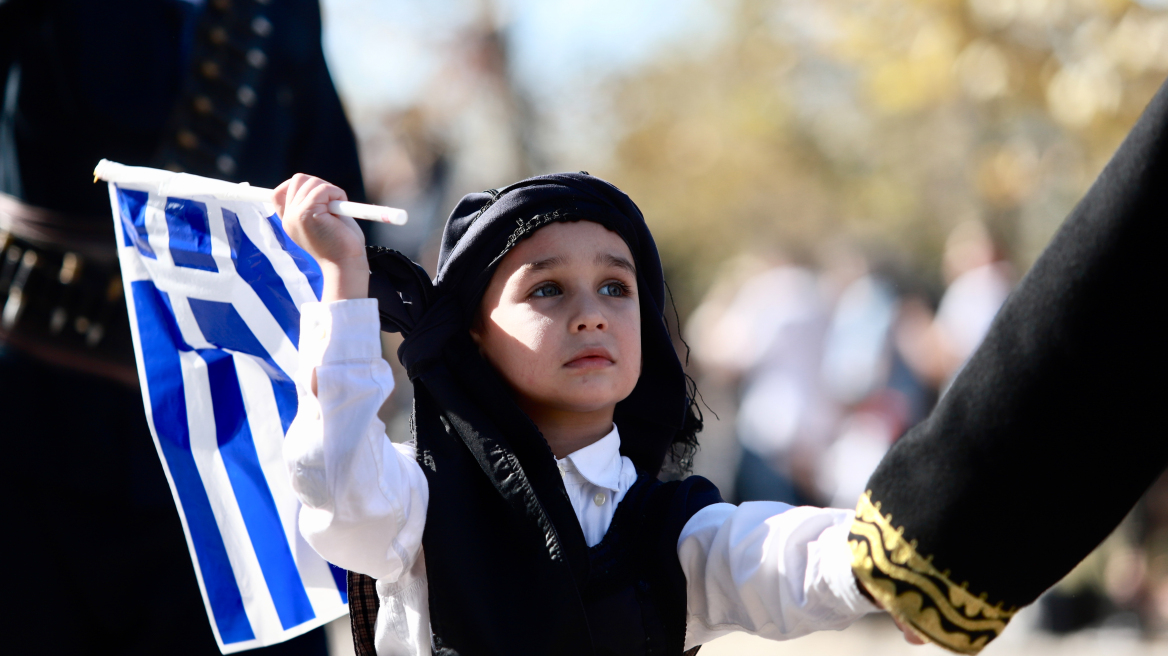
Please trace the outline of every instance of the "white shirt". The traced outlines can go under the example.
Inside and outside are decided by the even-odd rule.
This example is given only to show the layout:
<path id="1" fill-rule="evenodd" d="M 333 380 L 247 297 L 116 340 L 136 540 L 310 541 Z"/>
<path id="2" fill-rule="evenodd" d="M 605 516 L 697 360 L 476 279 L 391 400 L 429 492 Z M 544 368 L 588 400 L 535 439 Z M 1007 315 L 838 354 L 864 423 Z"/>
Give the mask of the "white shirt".
<path id="1" fill-rule="evenodd" d="M 429 491 L 412 444 L 391 444 L 376 413 L 393 388 L 392 372 L 381 356 L 377 300 L 363 299 L 324 304 L 310 303 L 302 307 L 300 367 L 295 377 L 301 406 L 285 440 L 284 453 L 294 489 L 303 503 L 298 524 L 305 538 L 320 555 L 338 566 L 375 577 L 381 604 L 376 625 L 375 642 L 378 656 L 430 654 L 427 580 L 422 541 Z M 848 510 L 793 507 L 777 502 L 752 502 L 736 506 L 722 502 L 702 509 L 685 524 L 676 548 L 687 580 L 687 649 L 733 631 L 744 631 L 774 639 L 794 638 L 817 630 L 845 628 L 864 614 L 876 610 L 856 589 L 847 537 L 853 513 Z M 620 436 L 616 426 L 606 437 L 557 461 L 574 509 L 590 547 L 603 539 L 617 506 L 637 478 L 632 462 L 619 454 Z M 318 392 L 313 396 L 310 384 L 315 370 Z"/>

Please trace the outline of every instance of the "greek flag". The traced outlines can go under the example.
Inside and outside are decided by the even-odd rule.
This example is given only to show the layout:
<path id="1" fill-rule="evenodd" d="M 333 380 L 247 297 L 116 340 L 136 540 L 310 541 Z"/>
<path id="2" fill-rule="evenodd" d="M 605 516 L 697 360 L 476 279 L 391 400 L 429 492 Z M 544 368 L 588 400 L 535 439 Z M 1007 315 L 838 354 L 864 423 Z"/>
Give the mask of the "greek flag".
<path id="1" fill-rule="evenodd" d="M 300 305 L 321 297 L 321 271 L 316 262 L 285 235 L 279 217 L 263 202 L 225 199 L 214 191 L 227 183 L 148 169 L 134 169 L 144 174 L 108 184 L 121 266 L 147 418 L 178 509 L 214 636 L 225 654 L 285 641 L 347 613 L 345 573 L 322 560 L 301 537 L 297 527 L 299 506 L 282 462 L 282 441 L 297 411 L 297 395 L 291 376 L 297 366 Z"/>

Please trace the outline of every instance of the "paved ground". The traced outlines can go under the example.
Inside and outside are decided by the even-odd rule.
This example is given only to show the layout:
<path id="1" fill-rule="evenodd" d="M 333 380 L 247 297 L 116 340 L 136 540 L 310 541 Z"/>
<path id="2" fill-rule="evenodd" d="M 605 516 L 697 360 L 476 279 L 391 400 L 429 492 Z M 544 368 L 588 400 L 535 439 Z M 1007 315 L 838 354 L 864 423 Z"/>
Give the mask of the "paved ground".
<path id="1" fill-rule="evenodd" d="M 729 635 L 703 646 L 699 656 L 951 656 L 951 653 L 933 645 L 915 646 L 905 643 L 899 632 L 885 616 L 862 621 L 842 632 L 822 632 L 785 642 L 773 642 L 742 634 Z M 1014 632 L 1012 628 L 982 652 L 986 656 L 1137 656 L 1168 655 L 1168 641 L 1144 642 L 1133 634 L 1120 631 L 1087 631 L 1060 638 L 1039 632 Z"/>
<path id="2" fill-rule="evenodd" d="M 785 642 L 770 641 L 743 634 L 731 634 L 701 647 L 700 656 L 951 656 L 951 653 L 932 645 L 916 646 L 905 643 L 900 633 L 886 616 L 872 616 L 841 632 L 822 632 Z M 1006 632 L 983 652 L 984 656 L 1168 656 L 1168 637 L 1149 642 L 1141 639 L 1134 632 L 1116 629 L 1087 630 L 1065 637 L 1057 637 L 1030 629 L 1030 618 L 1020 615 Z M 350 656 L 352 651 L 346 616 L 329 626 L 331 656 Z"/>

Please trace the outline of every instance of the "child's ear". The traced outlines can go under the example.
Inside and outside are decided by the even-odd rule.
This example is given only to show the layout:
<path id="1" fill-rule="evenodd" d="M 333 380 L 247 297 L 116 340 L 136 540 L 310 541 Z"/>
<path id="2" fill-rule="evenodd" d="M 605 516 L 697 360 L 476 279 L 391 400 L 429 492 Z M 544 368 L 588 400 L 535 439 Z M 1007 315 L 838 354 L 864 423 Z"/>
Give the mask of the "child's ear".
<path id="1" fill-rule="evenodd" d="M 468 332 L 481 353 L 482 353 L 482 344 L 483 320 L 481 311 L 475 313 L 475 315 L 471 322 Z"/>

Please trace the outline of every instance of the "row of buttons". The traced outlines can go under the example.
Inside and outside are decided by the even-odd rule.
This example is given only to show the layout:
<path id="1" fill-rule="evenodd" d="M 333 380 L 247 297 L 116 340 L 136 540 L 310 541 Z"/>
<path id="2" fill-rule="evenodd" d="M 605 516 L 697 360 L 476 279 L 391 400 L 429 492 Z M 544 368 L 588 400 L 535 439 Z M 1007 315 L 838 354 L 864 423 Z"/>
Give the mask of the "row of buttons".
<path id="1" fill-rule="evenodd" d="M 248 137 L 248 126 L 240 119 L 223 117 L 229 136 L 237 142 L 241 142 Z M 194 131 L 184 128 L 177 131 L 176 140 L 181 148 L 190 151 L 198 150 L 202 145 Z M 265 67 L 269 58 L 261 48 L 253 47 L 243 52 L 246 63 L 257 71 Z M 273 24 L 264 16 L 260 15 L 253 18 L 248 26 L 253 34 L 262 39 L 269 37 L 273 30 Z M 213 26 L 208 33 L 208 40 L 220 48 L 233 48 L 228 32 L 223 26 Z M 236 159 L 230 153 L 222 152 L 215 156 L 215 166 L 222 174 L 232 175 L 237 167 Z M 242 106 L 248 108 L 252 107 L 258 98 L 255 90 L 250 84 L 241 84 L 236 91 L 236 98 Z M 219 79 L 222 72 L 217 62 L 207 58 L 196 67 L 202 76 L 210 81 Z M 209 115 L 214 113 L 215 107 L 207 95 L 200 95 L 193 99 L 194 108 L 198 114 Z M 232 0 L 212 0 L 212 7 L 226 14 L 232 10 Z M 167 168 L 174 171 L 182 171 L 184 167 L 176 161 L 168 164 Z M 255 0 L 261 5 L 268 5 L 271 0 Z"/>

